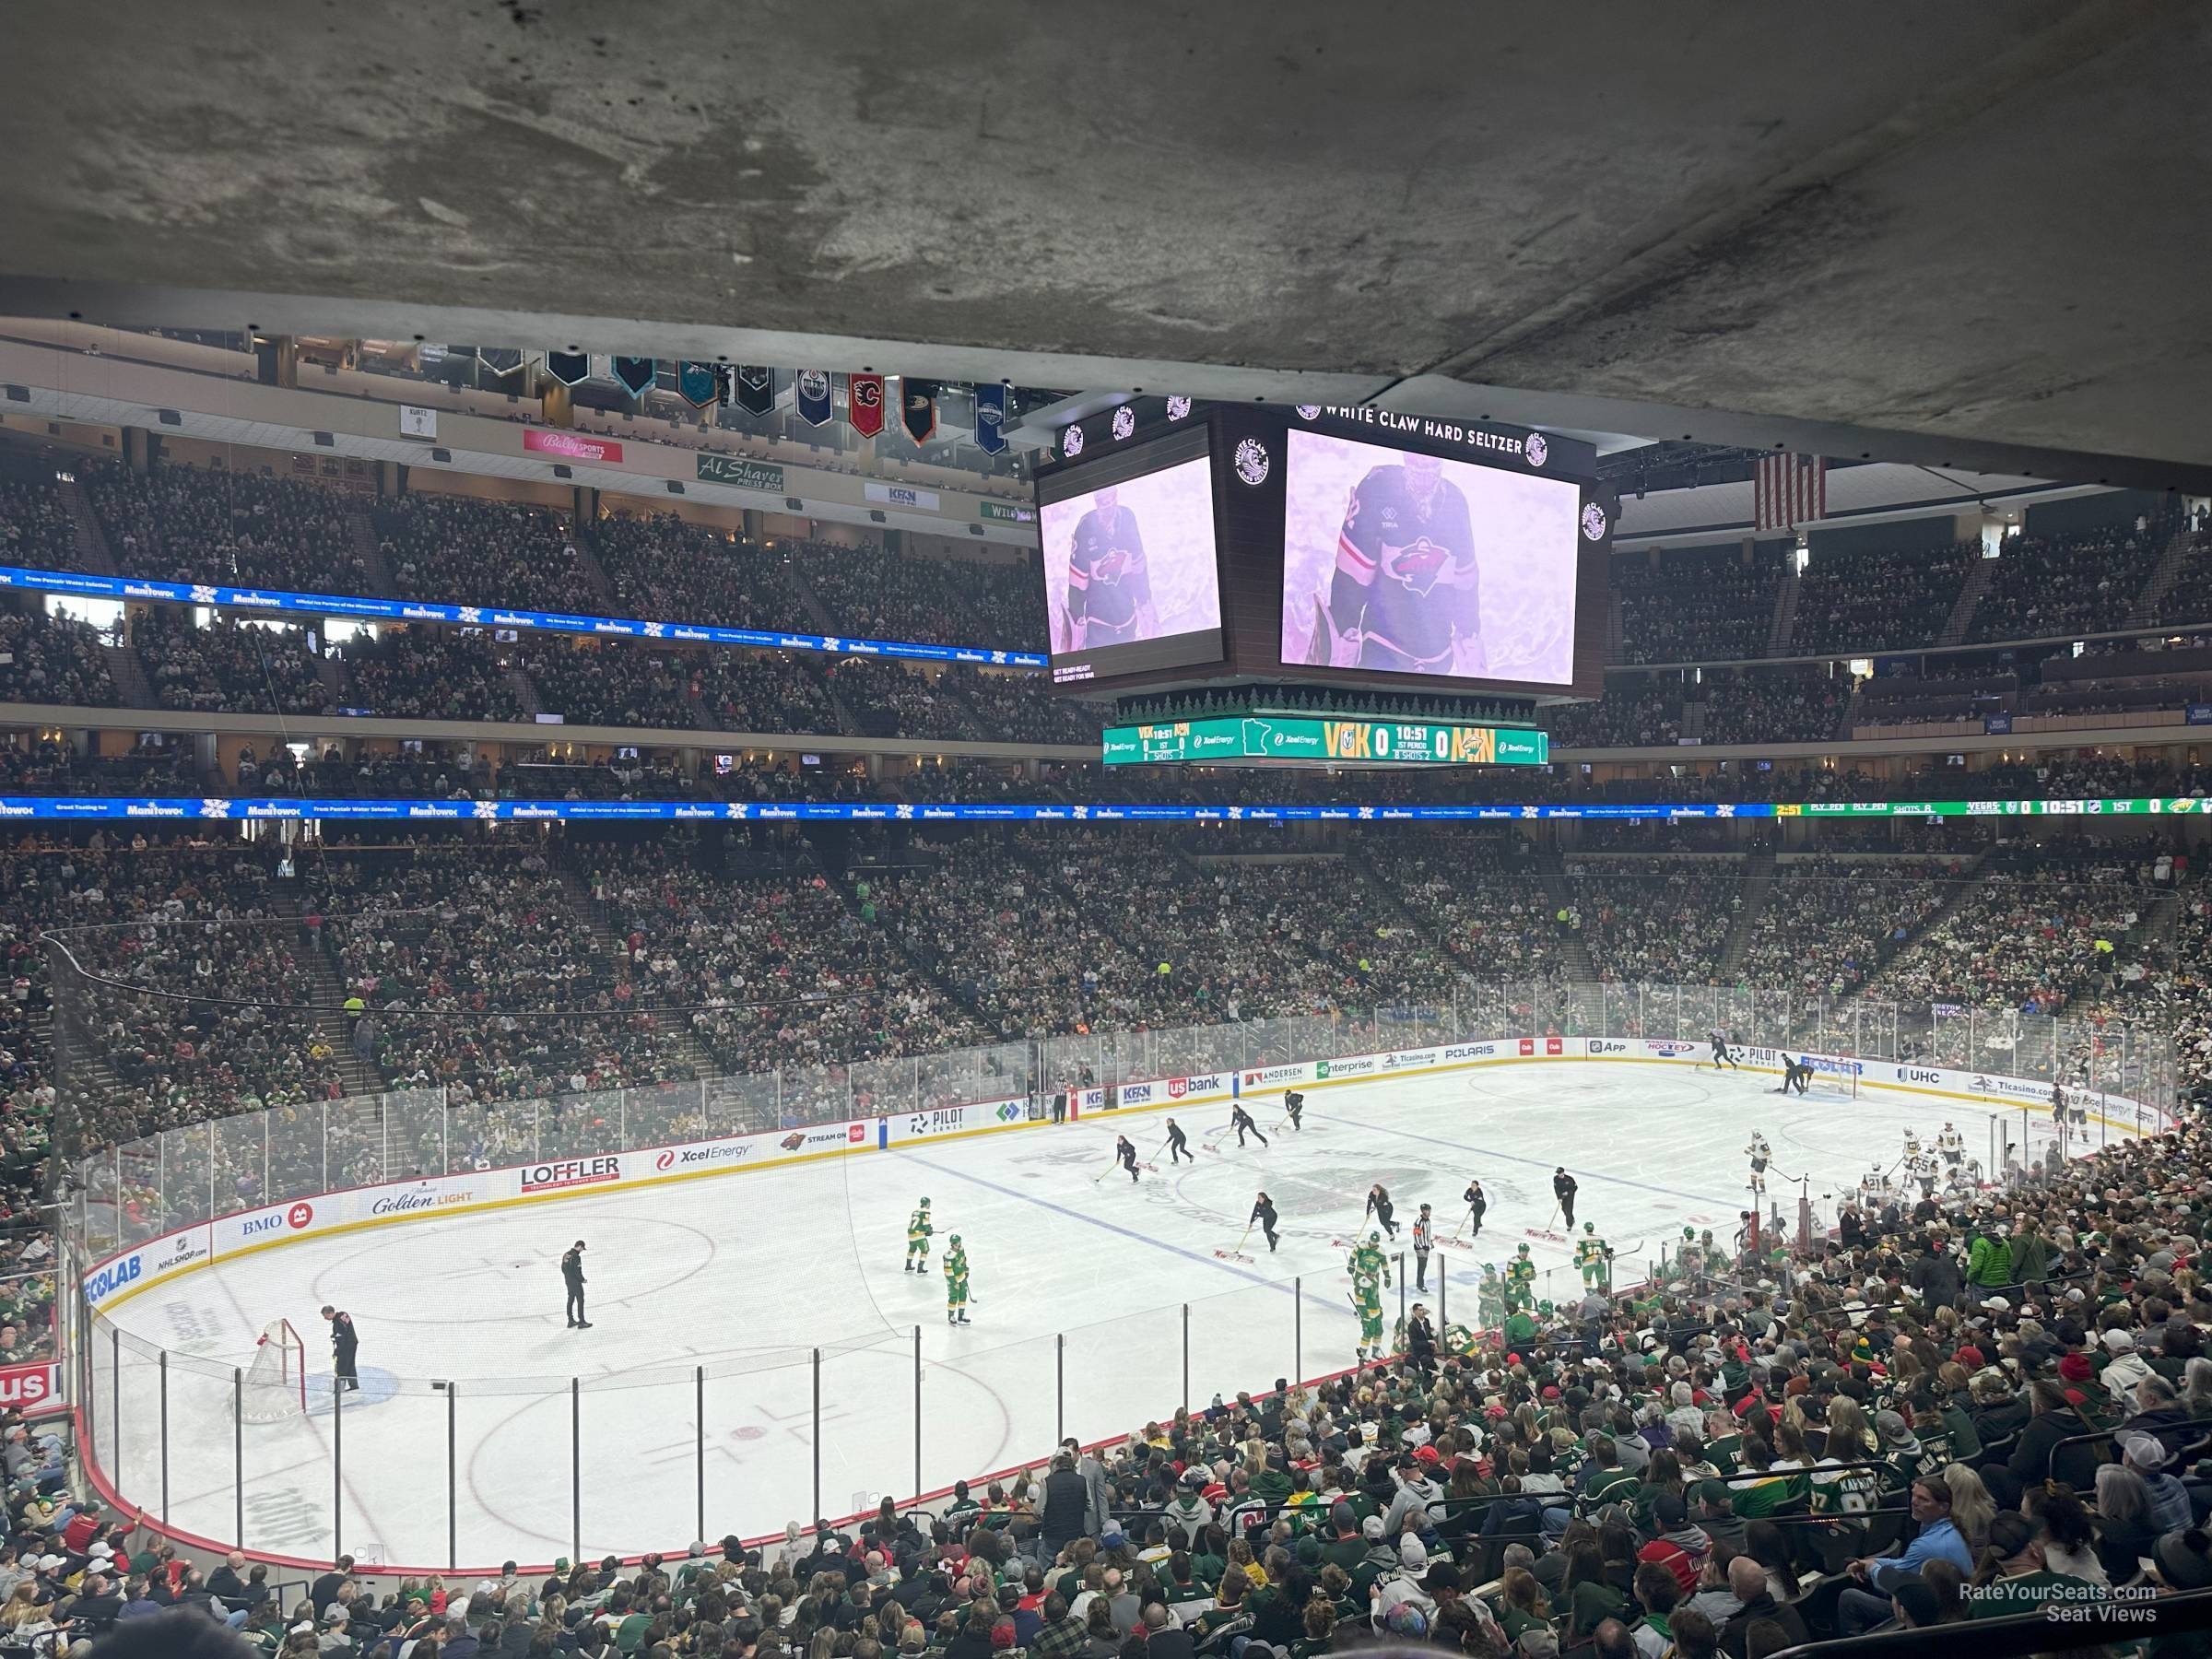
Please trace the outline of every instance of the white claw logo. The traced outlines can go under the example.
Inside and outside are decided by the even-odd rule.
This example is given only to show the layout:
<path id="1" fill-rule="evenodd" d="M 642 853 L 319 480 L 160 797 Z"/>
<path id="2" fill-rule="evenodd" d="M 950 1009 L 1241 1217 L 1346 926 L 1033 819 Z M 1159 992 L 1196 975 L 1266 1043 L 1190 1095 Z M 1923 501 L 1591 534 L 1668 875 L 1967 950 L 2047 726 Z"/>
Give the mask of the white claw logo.
<path id="1" fill-rule="evenodd" d="M 1248 486 L 1256 487 L 1265 481 L 1269 472 L 1270 459 L 1267 450 L 1256 438 L 1247 437 L 1238 444 L 1234 456 L 1234 465 L 1238 475 Z"/>
<path id="2" fill-rule="evenodd" d="M 1596 501 L 1586 503 L 1581 517 L 1582 529 L 1585 539 L 1594 542 L 1601 540 L 1606 534 L 1607 519 L 1605 510 Z"/>
<path id="3" fill-rule="evenodd" d="M 1133 434 L 1135 423 L 1135 418 L 1133 408 L 1125 405 L 1116 408 L 1112 419 L 1112 432 L 1115 441 L 1124 441 Z"/>
<path id="4" fill-rule="evenodd" d="M 1084 437 L 1080 425 L 1071 425 L 1064 430 L 1062 441 L 1063 455 L 1072 458 L 1081 453 L 1084 443 Z"/>
<path id="5" fill-rule="evenodd" d="M 1166 401 L 1166 414 L 1169 420 L 1179 421 L 1187 418 L 1192 410 L 1192 400 L 1187 395 L 1169 395 Z"/>
<path id="6" fill-rule="evenodd" d="M 1533 432 L 1525 436 L 1523 445 L 1524 457 L 1531 466 L 1540 467 L 1544 465 L 1547 458 L 1547 443 L 1542 433 Z"/>
<path id="7" fill-rule="evenodd" d="M 1309 404 L 1296 405 L 1296 412 L 1301 419 L 1311 421 L 1318 418 L 1322 406 Z"/>

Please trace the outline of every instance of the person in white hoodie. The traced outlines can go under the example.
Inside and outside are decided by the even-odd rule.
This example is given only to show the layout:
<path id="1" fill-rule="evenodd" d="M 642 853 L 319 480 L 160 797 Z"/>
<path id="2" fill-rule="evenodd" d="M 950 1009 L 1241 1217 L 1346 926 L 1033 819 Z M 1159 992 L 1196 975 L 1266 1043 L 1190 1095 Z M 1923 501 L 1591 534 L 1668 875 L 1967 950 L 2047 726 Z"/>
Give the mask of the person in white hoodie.
<path id="1" fill-rule="evenodd" d="M 2099 1379 L 2114 1402 L 2124 1408 L 2132 1406 L 2136 1386 L 2146 1378 L 2155 1374 L 2136 1350 L 2136 1340 L 2132 1331 L 2115 1328 L 2103 1332 L 2100 1339 L 2111 1357 Z"/>

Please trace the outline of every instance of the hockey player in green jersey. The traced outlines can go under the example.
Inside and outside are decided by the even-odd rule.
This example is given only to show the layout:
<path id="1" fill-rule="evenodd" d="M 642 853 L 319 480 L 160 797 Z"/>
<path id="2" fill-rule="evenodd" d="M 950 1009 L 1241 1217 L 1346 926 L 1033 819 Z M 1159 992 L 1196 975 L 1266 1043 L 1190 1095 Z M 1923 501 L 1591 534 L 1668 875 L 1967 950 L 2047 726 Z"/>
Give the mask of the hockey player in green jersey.
<path id="1" fill-rule="evenodd" d="M 1529 1309 L 1533 1305 L 1536 1273 L 1526 1242 L 1518 1245 L 1516 1257 L 1506 1266 L 1504 1300 L 1508 1311 Z"/>
<path id="2" fill-rule="evenodd" d="M 943 1269 L 947 1284 L 947 1323 L 955 1324 L 970 1324 L 966 1311 L 969 1293 L 969 1262 L 959 1234 L 949 1236 Z"/>
<path id="3" fill-rule="evenodd" d="M 1583 1237 L 1576 1241 L 1574 1263 L 1581 1270 L 1586 1290 L 1602 1288 L 1609 1275 L 1609 1264 L 1612 1253 L 1606 1241 L 1595 1234 L 1594 1222 L 1585 1221 L 1583 1225 Z"/>
<path id="4" fill-rule="evenodd" d="M 1360 1324 L 1360 1338 L 1356 1351 L 1359 1361 L 1383 1358 L 1382 1288 L 1391 1282 L 1387 1259 L 1381 1248 L 1381 1234 L 1373 1233 L 1347 1257 L 1347 1269 L 1354 1282 L 1350 1299 Z"/>
<path id="5" fill-rule="evenodd" d="M 1676 1255 L 1675 1277 L 1686 1282 L 1693 1282 L 1700 1277 L 1704 1270 L 1705 1253 L 1697 1241 L 1694 1228 L 1685 1226 L 1682 1231 L 1682 1238 Z"/>
<path id="6" fill-rule="evenodd" d="M 1496 1331 L 1502 1325 L 1505 1315 L 1505 1290 L 1495 1264 L 1485 1264 L 1477 1289 L 1477 1309 L 1480 1327 L 1487 1331 Z"/>
<path id="7" fill-rule="evenodd" d="M 929 1240 L 934 1231 L 930 1210 L 930 1199 L 923 1197 L 910 1218 L 905 1271 L 928 1273 Z"/>

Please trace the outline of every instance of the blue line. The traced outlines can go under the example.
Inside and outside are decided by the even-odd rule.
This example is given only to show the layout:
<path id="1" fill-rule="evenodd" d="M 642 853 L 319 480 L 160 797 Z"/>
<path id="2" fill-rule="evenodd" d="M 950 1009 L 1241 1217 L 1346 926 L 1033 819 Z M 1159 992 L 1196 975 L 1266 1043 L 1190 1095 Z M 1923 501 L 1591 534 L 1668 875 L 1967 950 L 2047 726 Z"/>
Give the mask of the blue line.
<path id="1" fill-rule="evenodd" d="M 930 1171 L 961 1179 L 994 1193 L 1039 1206 L 1068 1218 L 1231 1274 L 1260 1287 L 1274 1288 L 1293 1295 L 1301 1294 L 1293 1284 L 1268 1280 L 1219 1258 L 1206 1255 L 1121 1225 L 1009 1187 L 952 1166 L 947 1166 L 910 1151 L 903 1155 Z M 1304 1300 L 1321 1307 L 1350 1315 L 1350 1302 L 1337 1303 L 1313 1293 L 1302 1293 Z"/>
<path id="2" fill-rule="evenodd" d="M 1488 1158 L 1542 1168 L 1543 1160 L 1439 1138 L 1370 1122 L 1361 1122 L 1354 1126 Z M 1581 1176 L 1683 1199 L 1699 1205 L 1727 1208 L 1734 1200 L 1723 1200 L 1588 1169 L 1570 1168 L 1570 1172 Z M 1318 1122 L 1347 1122 L 1308 1112 Z M 1554 1164 L 1555 1169 L 1567 1166 Z"/>

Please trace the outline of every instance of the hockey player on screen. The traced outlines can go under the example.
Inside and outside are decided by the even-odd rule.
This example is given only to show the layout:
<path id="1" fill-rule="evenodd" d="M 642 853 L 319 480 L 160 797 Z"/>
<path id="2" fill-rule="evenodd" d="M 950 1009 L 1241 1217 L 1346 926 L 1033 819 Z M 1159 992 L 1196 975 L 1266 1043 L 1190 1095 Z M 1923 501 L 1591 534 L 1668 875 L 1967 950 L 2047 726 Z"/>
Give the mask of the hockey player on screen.
<path id="1" fill-rule="evenodd" d="M 1071 540 L 1067 586 L 1068 650 L 1078 651 L 1151 638 L 1158 634 L 1158 620 L 1149 582 L 1148 564 L 1134 512 L 1118 505 L 1118 489 L 1110 486 L 1095 492 L 1093 508 L 1078 521 Z"/>
<path id="2" fill-rule="evenodd" d="M 934 1230 L 930 1211 L 930 1199 L 923 1196 L 910 1219 L 905 1271 L 927 1274 L 929 1270 L 928 1258 L 931 1236 Z"/>
<path id="3" fill-rule="evenodd" d="M 1394 1240 L 1397 1230 L 1393 1218 L 1394 1206 L 1385 1188 L 1379 1182 L 1371 1186 L 1362 1218 L 1372 1217 L 1382 1230 Z"/>
<path id="4" fill-rule="evenodd" d="M 1239 1103 L 1232 1106 L 1232 1115 L 1231 1125 L 1236 1132 L 1240 1147 L 1245 1145 L 1245 1135 L 1248 1130 L 1264 1147 L 1269 1144 L 1266 1136 L 1242 1105 Z"/>
<path id="5" fill-rule="evenodd" d="M 966 1310 L 969 1298 L 969 1262 L 959 1234 L 948 1236 L 948 1245 L 944 1263 L 947 1300 L 947 1323 L 955 1324 L 970 1324 Z"/>
<path id="6" fill-rule="evenodd" d="M 1327 654 L 1308 651 L 1320 663 L 1392 671 L 1479 677 L 1488 672 L 1487 651 L 1481 634 L 1479 577 L 1469 504 L 1459 488 L 1442 478 L 1442 462 L 1437 457 L 1407 453 L 1398 462 L 1371 468 L 1350 493 L 1338 535 L 1328 602 L 1316 629 L 1328 630 Z"/>

